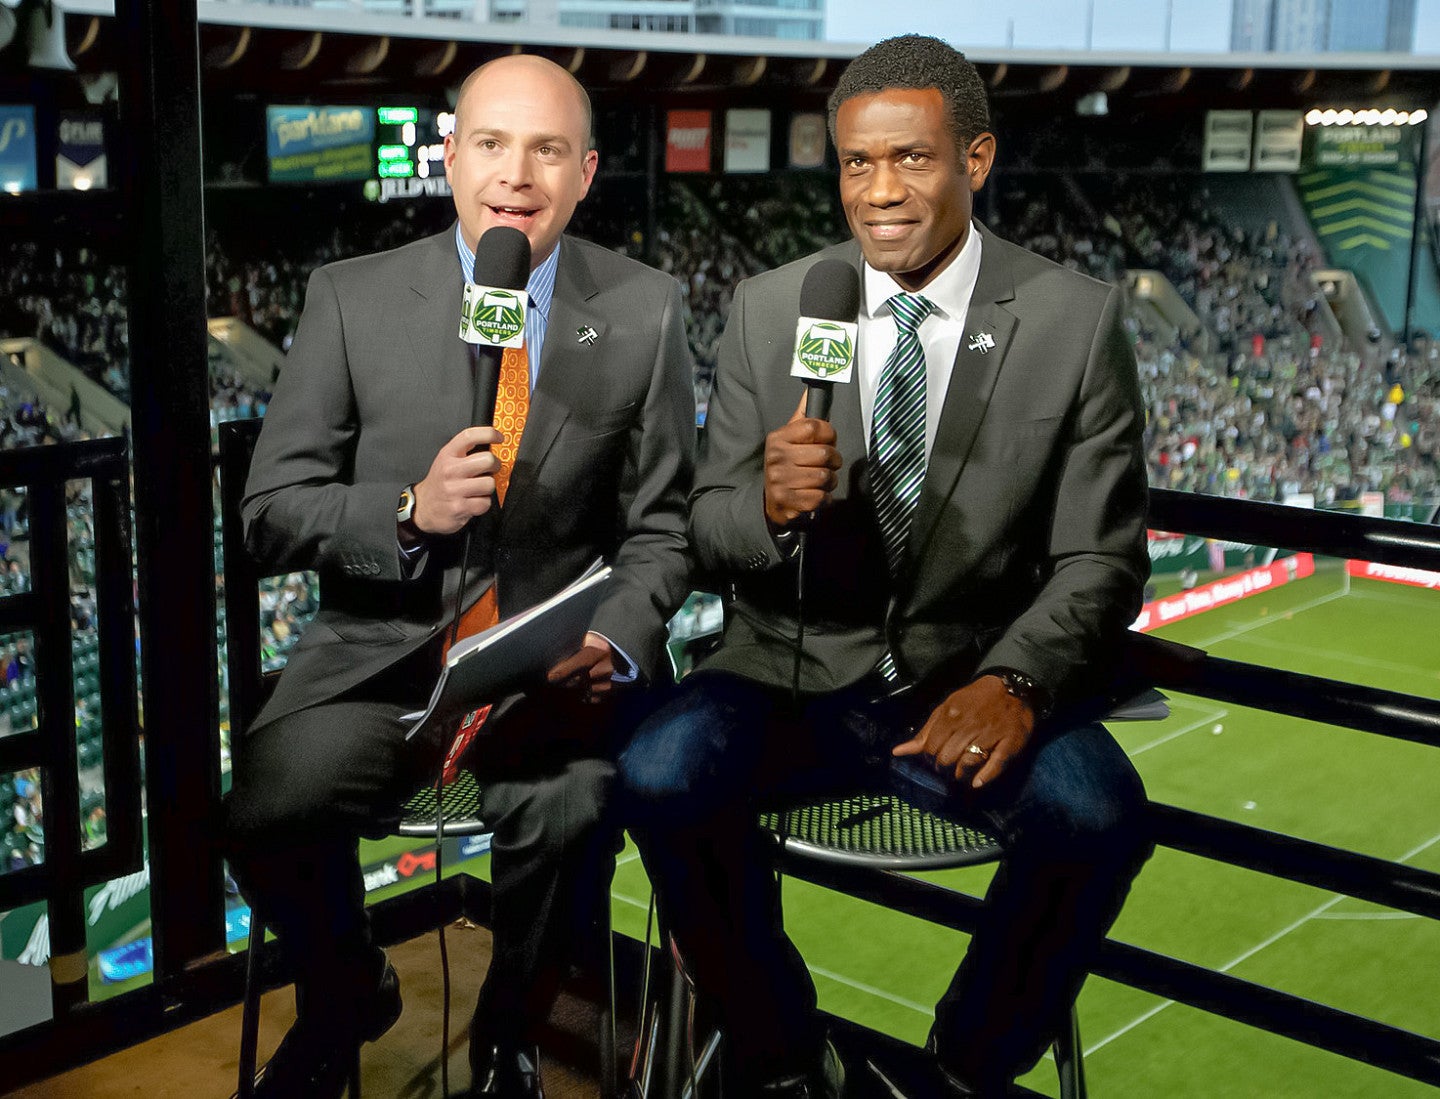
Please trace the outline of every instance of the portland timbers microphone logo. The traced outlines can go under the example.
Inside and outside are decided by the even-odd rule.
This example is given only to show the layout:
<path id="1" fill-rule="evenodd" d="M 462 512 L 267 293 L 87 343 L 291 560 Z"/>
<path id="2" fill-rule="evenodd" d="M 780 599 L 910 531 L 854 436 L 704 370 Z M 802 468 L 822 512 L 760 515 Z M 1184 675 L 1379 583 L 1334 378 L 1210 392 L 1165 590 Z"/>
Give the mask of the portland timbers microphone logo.
<path id="1" fill-rule="evenodd" d="M 818 320 L 807 327 L 797 341 L 795 356 L 799 363 L 816 378 L 830 378 L 850 368 L 854 361 L 855 351 L 852 335 L 844 325 Z"/>
<path id="2" fill-rule="evenodd" d="M 520 335 L 524 327 L 524 309 L 517 295 L 503 290 L 489 289 L 475 303 L 471 317 L 471 324 L 487 343 L 503 344 Z"/>

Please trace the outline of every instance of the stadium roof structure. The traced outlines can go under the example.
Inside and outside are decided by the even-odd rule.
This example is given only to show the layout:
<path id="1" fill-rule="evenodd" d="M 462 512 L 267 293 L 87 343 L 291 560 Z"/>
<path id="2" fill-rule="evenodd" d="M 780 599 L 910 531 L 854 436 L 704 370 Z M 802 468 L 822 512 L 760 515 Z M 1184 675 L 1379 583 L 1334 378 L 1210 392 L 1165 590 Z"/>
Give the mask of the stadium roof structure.
<path id="1" fill-rule="evenodd" d="M 554 58 L 593 90 L 722 91 L 746 88 L 826 89 L 865 44 L 605 30 L 428 18 L 201 0 L 199 10 L 202 67 L 207 88 L 328 96 L 342 90 L 371 96 L 452 90 L 474 65 L 508 52 L 537 52 Z M 1389 53 L 1253 54 L 1014 50 L 984 47 L 966 51 L 988 81 L 993 98 L 1068 99 L 1099 91 L 1118 97 L 1232 106 L 1305 107 L 1340 103 L 1432 107 L 1440 98 L 1440 56 Z M 112 68 L 120 38 L 112 0 L 66 0 L 66 42 L 81 72 Z"/>

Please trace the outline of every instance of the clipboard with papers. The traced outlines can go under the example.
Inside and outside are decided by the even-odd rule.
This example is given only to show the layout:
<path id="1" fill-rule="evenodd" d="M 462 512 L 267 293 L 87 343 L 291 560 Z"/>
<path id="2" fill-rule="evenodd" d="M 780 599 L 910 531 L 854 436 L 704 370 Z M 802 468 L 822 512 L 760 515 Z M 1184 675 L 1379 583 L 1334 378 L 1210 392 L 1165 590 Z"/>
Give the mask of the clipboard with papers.
<path id="1" fill-rule="evenodd" d="M 540 681 L 550 668 L 579 649 L 614 570 L 598 559 L 575 581 L 550 598 L 451 646 L 425 711 L 405 717 L 415 721 L 405 737 L 410 740 L 431 723 L 453 721 L 471 711 L 500 700 Z"/>

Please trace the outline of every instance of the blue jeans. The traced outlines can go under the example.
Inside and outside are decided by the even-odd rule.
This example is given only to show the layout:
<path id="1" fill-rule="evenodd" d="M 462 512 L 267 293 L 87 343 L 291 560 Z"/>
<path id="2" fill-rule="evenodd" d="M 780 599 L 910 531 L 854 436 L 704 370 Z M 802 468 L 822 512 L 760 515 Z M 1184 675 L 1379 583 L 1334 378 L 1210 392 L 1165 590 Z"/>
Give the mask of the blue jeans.
<path id="1" fill-rule="evenodd" d="M 879 696 L 884 686 L 870 681 L 793 704 L 788 693 L 728 674 L 698 672 L 678 686 L 675 695 L 640 726 L 619 758 L 622 807 L 658 893 L 663 922 L 674 936 L 696 987 L 718 1012 L 735 1070 L 759 1083 L 811 1065 L 823 1040 L 813 983 L 800 955 L 784 933 L 772 841 L 756 827 L 756 811 L 857 790 L 889 790 L 927 811 L 983 824 L 1006 848 L 971 945 L 937 1008 L 931 1038 L 946 1069 L 981 1088 L 996 1088 L 1033 1066 L 1063 1025 L 1095 954 L 1151 849 L 1142 783 L 1123 751 L 1100 724 L 1039 729 L 1029 752 L 979 793 L 963 788 L 920 757 L 893 758 L 889 751 L 923 723 L 936 699 Z"/>

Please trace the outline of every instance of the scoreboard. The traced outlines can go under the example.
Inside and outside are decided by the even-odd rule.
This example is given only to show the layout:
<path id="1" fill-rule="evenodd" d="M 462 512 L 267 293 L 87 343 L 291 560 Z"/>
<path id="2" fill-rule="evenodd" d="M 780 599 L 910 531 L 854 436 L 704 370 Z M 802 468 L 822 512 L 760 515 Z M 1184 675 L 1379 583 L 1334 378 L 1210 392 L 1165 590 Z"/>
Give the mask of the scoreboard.
<path id="1" fill-rule="evenodd" d="M 376 107 L 376 155 L 374 179 L 394 179 L 427 178 L 433 175 L 443 176 L 444 137 L 453 131 L 454 115 L 449 112 L 438 112 L 430 108 L 407 106 Z"/>
<path id="2" fill-rule="evenodd" d="M 268 181 L 272 183 L 365 182 L 367 194 L 399 196 L 434 192 L 444 178 L 444 137 L 454 129 L 454 114 L 428 107 L 355 105 L 343 106 L 277 105 L 266 108 Z"/>

